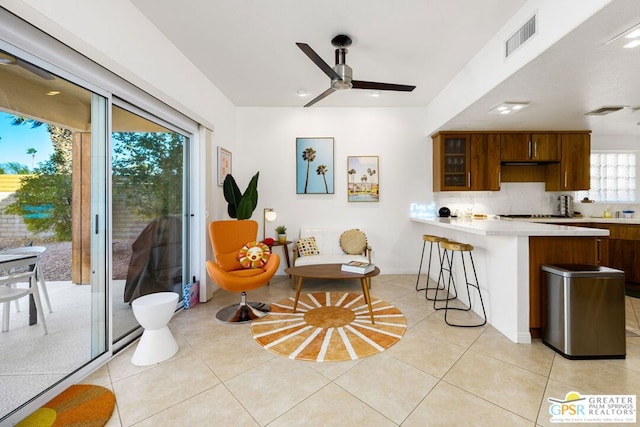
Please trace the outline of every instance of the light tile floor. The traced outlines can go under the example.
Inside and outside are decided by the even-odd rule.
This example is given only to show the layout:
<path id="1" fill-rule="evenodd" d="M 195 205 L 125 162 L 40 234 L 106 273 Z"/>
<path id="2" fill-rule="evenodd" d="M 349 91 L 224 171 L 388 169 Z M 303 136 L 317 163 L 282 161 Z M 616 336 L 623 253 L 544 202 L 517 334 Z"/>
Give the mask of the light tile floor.
<path id="1" fill-rule="evenodd" d="M 374 279 L 371 296 L 392 303 L 406 315 L 408 326 L 405 336 L 394 346 L 382 353 L 356 361 L 315 363 L 290 360 L 263 349 L 252 338 L 249 325 L 225 325 L 215 320 L 217 309 L 239 300 L 239 295 L 221 291 L 215 293 L 213 300 L 179 313 L 172 319 L 170 326 L 180 346 L 178 353 L 168 361 L 151 367 L 137 367 L 129 363 L 136 344 L 124 350 L 83 382 L 108 386 L 116 393 L 117 405 L 108 426 L 309 426 L 313 425 L 332 426 L 550 426 L 548 397 L 563 398 L 569 390 L 585 394 L 640 394 L 640 309 L 640 299 L 626 298 L 627 340 L 627 358 L 623 360 L 570 361 L 558 355 L 537 339 L 531 344 L 514 344 L 491 326 L 466 329 L 446 326 L 440 311 L 434 311 L 422 292 L 414 291 L 415 275 L 382 275 Z M 288 278 L 276 277 L 269 286 L 249 293 L 249 300 L 271 302 L 293 295 Z M 359 282 L 306 281 L 303 292 L 340 290 L 361 293 Z"/>

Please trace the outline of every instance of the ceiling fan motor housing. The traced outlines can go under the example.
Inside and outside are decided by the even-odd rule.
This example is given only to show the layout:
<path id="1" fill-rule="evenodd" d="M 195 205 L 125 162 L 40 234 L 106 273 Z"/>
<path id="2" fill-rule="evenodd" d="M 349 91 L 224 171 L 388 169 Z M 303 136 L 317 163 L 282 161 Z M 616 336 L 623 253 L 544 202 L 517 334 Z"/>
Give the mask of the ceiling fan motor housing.
<path id="1" fill-rule="evenodd" d="M 336 90 L 340 90 L 349 89 L 352 87 L 352 68 L 343 63 L 341 64 L 336 64 L 333 68 L 336 73 L 340 76 L 341 80 L 337 79 L 332 79 L 331 87 Z"/>

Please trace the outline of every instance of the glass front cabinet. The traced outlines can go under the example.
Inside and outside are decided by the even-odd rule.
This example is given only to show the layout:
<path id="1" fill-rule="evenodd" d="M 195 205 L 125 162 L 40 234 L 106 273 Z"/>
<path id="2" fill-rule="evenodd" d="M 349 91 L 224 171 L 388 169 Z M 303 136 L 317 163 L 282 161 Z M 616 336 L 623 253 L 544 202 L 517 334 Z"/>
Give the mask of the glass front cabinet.
<path id="1" fill-rule="evenodd" d="M 476 133 L 470 134 L 449 132 L 433 134 L 433 191 L 495 191 L 500 189 L 500 134 Z"/>
<path id="2" fill-rule="evenodd" d="M 469 135 L 456 135 L 438 134 L 433 137 L 434 163 L 434 191 L 462 191 L 469 190 L 470 170 L 469 166 L 470 150 Z"/>

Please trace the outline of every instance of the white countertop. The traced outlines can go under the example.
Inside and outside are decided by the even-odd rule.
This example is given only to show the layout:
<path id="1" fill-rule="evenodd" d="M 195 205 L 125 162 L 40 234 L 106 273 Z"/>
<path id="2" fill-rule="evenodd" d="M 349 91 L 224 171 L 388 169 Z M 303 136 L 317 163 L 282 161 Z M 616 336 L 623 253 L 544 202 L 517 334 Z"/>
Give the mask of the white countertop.
<path id="1" fill-rule="evenodd" d="M 625 225 L 623 224 L 634 225 L 640 225 L 640 218 L 614 218 L 592 217 L 560 218 L 556 217 L 554 218 L 512 218 L 508 220 L 542 223 L 572 223 L 576 224 L 585 223 L 593 223 L 616 224 Z M 505 218 L 501 219 L 505 221 Z"/>
<path id="2" fill-rule="evenodd" d="M 609 230 L 581 227 L 566 225 L 561 225 L 545 224 L 540 221 L 501 219 L 481 219 L 459 218 L 427 218 L 409 217 L 413 221 L 474 234 L 488 236 L 609 236 Z M 574 220 L 571 218 L 564 219 L 556 218 L 540 218 L 546 222 L 553 220 L 553 222 L 568 222 Z M 581 218 L 582 222 L 595 222 L 589 220 L 589 218 Z M 623 221 L 619 219 L 613 219 L 617 221 Z"/>

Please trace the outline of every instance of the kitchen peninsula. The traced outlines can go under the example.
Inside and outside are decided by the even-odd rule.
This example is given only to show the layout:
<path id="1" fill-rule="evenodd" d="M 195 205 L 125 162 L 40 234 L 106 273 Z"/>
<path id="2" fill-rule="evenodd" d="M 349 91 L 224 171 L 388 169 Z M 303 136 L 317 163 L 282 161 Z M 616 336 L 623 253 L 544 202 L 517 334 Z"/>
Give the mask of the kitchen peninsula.
<path id="1" fill-rule="evenodd" d="M 412 221 L 422 224 L 422 234 L 433 234 L 455 241 L 467 243 L 474 246 L 473 256 L 490 324 L 515 343 L 530 343 L 532 337 L 539 337 L 542 324 L 541 282 L 542 278 L 540 267 L 545 264 L 599 264 L 599 238 L 609 236 L 609 230 L 498 219 L 444 218 L 428 218 L 410 217 Z M 456 283 L 465 283 L 458 276 L 462 271 L 456 271 Z M 466 303 L 466 295 L 461 292 L 459 298 Z M 472 301 L 474 310 L 479 305 L 477 301 Z M 433 277 L 437 278 L 438 272 L 436 268 Z"/>

